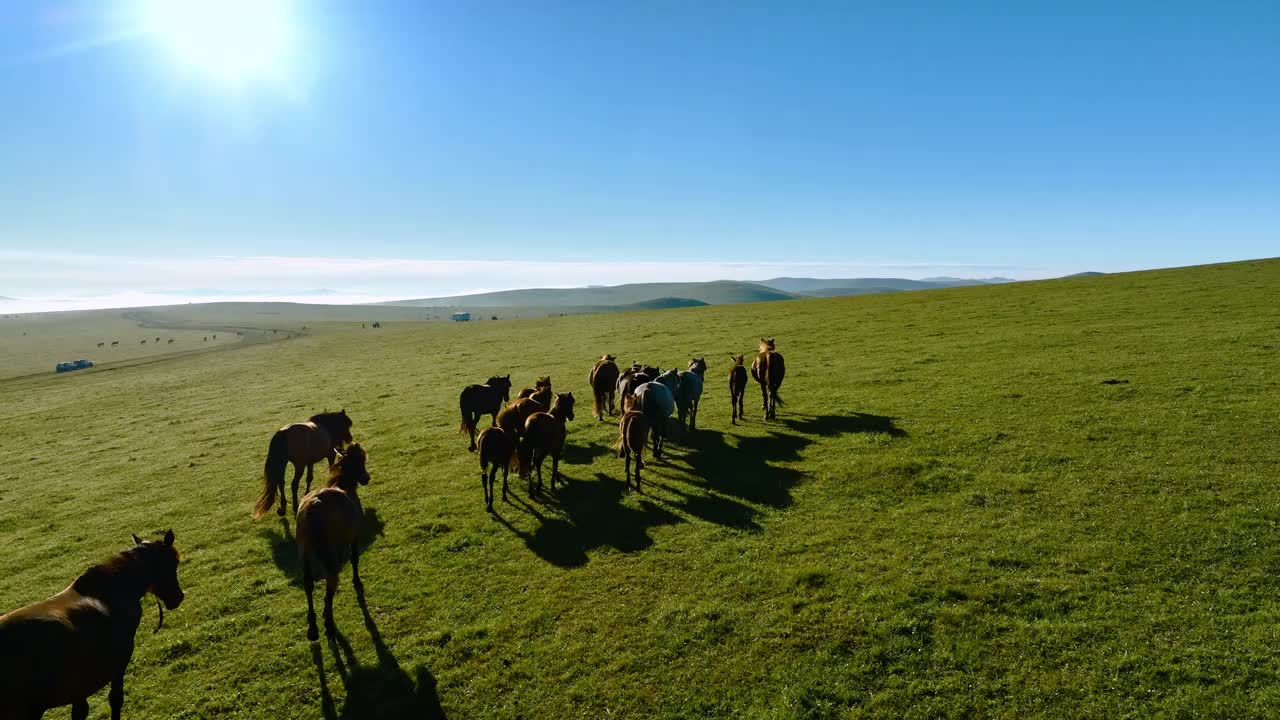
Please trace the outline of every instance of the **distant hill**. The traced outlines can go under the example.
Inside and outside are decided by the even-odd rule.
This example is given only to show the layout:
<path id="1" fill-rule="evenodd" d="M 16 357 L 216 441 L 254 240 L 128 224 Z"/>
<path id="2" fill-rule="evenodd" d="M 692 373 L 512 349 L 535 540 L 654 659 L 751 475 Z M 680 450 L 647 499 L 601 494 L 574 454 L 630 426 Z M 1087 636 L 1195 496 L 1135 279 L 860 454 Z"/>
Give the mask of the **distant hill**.
<path id="1" fill-rule="evenodd" d="M 587 306 L 594 307 L 634 306 L 641 303 L 660 303 L 662 307 L 686 306 L 691 301 L 711 305 L 783 300 L 793 299 L 797 295 L 757 284 L 737 281 L 711 281 L 713 282 L 631 284 L 605 287 L 524 289 L 471 295 L 416 299 L 387 302 L 380 305 L 419 307 L 483 307 L 492 308 L 532 306 L 574 308 Z M 672 305 L 680 301 L 683 305 Z"/>
<path id="2" fill-rule="evenodd" d="M 1091 277 L 1095 277 L 1104 275 L 1107 273 L 1092 271 L 1087 271 L 1085 272 L 1077 273 L 1065 276 L 1063 277 L 1070 278 Z"/>
<path id="3" fill-rule="evenodd" d="M 707 306 L 711 304 L 697 299 L 670 297 L 649 300 L 622 306 L 617 306 L 619 310 L 669 309 L 674 308 Z"/>
<path id="4" fill-rule="evenodd" d="M 941 276 L 937 277 L 923 278 L 922 282 L 930 282 L 944 284 L 954 286 L 966 286 L 982 284 L 1000 284 L 1012 282 L 1018 282 L 1013 279 L 1000 277 L 982 278 L 959 278 L 947 276 Z"/>

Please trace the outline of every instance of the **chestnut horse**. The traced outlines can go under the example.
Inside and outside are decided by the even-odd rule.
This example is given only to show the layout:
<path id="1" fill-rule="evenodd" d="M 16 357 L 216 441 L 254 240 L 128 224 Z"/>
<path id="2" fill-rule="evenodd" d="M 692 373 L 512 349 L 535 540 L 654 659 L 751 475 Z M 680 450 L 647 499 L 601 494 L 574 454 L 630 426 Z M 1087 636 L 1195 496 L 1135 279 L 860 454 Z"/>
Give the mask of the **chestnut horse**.
<path id="1" fill-rule="evenodd" d="M 644 447 L 649 435 L 649 422 L 642 412 L 630 410 L 624 413 L 619 423 L 619 438 L 613 447 L 619 451 L 619 457 L 625 458 L 624 477 L 627 487 L 631 488 L 631 456 L 635 455 L 635 489 L 639 492 L 644 492 L 641 488 L 641 471 L 644 466 L 643 457 Z"/>
<path id="2" fill-rule="evenodd" d="M 783 404 L 778 392 L 785 375 L 785 365 L 783 356 L 775 351 L 775 342 L 773 338 L 761 338 L 758 355 L 753 361 L 751 368 L 752 377 L 760 384 L 762 395 L 762 407 L 766 420 L 776 418 L 776 406 Z"/>
<path id="3" fill-rule="evenodd" d="M 490 427 L 481 432 L 478 440 L 481 481 L 485 496 L 486 509 L 492 512 L 496 477 L 500 468 L 503 476 L 503 500 L 507 501 L 508 476 L 511 466 L 516 463 L 516 437 L 500 427 Z"/>
<path id="4" fill-rule="evenodd" d="M 729 371 L 729 386 L 731 401 L 731 422 L 736 425 L 738 419 L 742 418 L 745 394 L 748 378 L 747 370 L 744 366 L 744 355 L 730 355 L 733 363 Z"/>
<path id="5" fill-rule="evenodd" d="M 549 404 L 541 402 L 533 397 L 527 397 L 515 401 L 502 410 L 497 416 L 497 425 L 509 434 L 517 445 L 522 434 L 528 418 L 532 415 L 539 412 L 546 412 L 549 408 Z"/>
<path id="6" fill-rule="evenodd" d="M 297 510 L 296 538 L 301 558 L 304 586 L 307 596 L 307 638 L 313 641 L 318 639 L 313 600 L 314 581 L 318 578 L 326 580 L 324 619 L 327 635 L 335 632 L 332 605 L 341 569 L 349 559 L 352 566 L 353 586 L 358 593 L 362 587 L 359 575 L 359 551 L 358 540 L 363 519 L 362 506 L 357 494 L 358 485 L 367 485 L 370 479 L 366 466 L 367 456 L 360 444 L 352 444 L 343 455 L 339 452 L 337 462 L 329 468 L 329 486 L 306 494 Z"/>
<path id="7" fill-rule="evenodd" d="M 469 451 L 475 452 L 476 448 L 477 425 L 484 414 L 490 414 L 494 425 L 497 421 L 497 415 L 505 402 L 509 401 L 511 382 L 509 374 L 503 377 L 493 376 L 486 383 L 469 385 L 460 394 L 459 401 L 461 420 L 460 433 L 464 432 L 469 435 L 470 442 Z"/>
<path id="8" fill-rule="evenodd" d="M 545 405 L 550 405 L 552 398 L 552 388 L 550 376 L 543 376 L 538 379 L 533 388 L 524 388 L 518 393 L 517 400 L 533 397 Z"/>
<path id="9" fill-rule="evenodd" d="M 298 509 L 298 489 L 300 479 L 305 469 L 307 480 L 306 492 L 309 492 L 313 478 L 313 464 L 325 458 L 332 467 L 336 452 L 352 441 L 350 429 L 353 424 L 344 409 L 337 413 L 327 412 L 312 416 L 308 422 L 286 425 L 273 435 L 264 467 L 264 489 L 255 506 L 254 517 L 260 517 L 266 514 L 274 504 L 278 491 L 280 498 L 279 516 L 285 516 L 287 503 L 284 492 L 284 476 L 286 465 L 291 461 L 296 469 L 291 486 L 295 515 Z"/>
<path id="10" fill-rule="evenodd" d="M 529 479 L 531 495 L 535 493 L 533 482 L 533 472 L 536 468 L 538 491 L 543 487 L 541 468 L 543 462 L 548 455 L 552 457 L 551 491 L 555 490 L 556 482 L 559 477 L 558 467 L 567 439 L 566 422 L 574 419 L 574 399 L 572 393 L 558 394 L 549 412 L 536 412 L 528 418 L 519 450 L 519 466 L 521 475 Z"/>
<path id="11" fill-rule="evenodd" d="M 606 408 L 610 416 L 615 413 L 615 397 L 616 387 L 620 374 L 613 355 L 605 354 L 594 365 L 589 375 L 589 383 L 592 387 L 594 399 L 593 408 L 593 415 L 602 422 Z"/>
<path id="12" fill-rule="evenodd" d="M 172 530 L 166 532 L 162 541 L 143 541 L 134 534 L 134 546 L 104 563 L 89 568 L 65 590 L 45 600 L 0 616 L 0 717 L 18 720 L 37 720 L 49 709 L 70 705 L 73 720 L 82 720 L 89 715 L 88 697 L 110 683 L 108 698 L 113 720 L 120 718 L 124 677 L 134 649 L 134 638 L 142 616 L 141 598 L 150 591 L 172 611 L 185 599 L 177 578 L 179 559 Z M 164 621 L 161 607 L 157 632 Z"/>

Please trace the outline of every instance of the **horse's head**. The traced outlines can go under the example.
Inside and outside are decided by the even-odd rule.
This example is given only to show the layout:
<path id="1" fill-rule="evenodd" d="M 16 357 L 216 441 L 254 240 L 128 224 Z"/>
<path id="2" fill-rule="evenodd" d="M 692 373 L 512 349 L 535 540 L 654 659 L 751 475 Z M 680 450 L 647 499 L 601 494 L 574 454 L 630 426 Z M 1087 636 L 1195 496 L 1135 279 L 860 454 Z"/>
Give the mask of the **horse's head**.
<path id="1" fill-rule="evenodd" d="M 731 359 L 733 362 L 734 366 L 742 366 L 744 363 L 744 357 L 742 354 L 736 355 L 731 355 Z"/>
<path id="2" fill-rule="evenodd" d="M 550 390 L 552 386 L 550 376 L 544 376 L 539 378 L 535 384 L 535 388 L 540 389 L 546 389 Z"/>
<path id="3" fill-rule="evenodd" d="M 688 367 L 688 371 L 692 372 L 700 376 L 704 375 L 707 369 L 707 365 L 703 356 L 690 360 Z"/>
<path id="4" fill-rule="evenodd" d="M 680 383 L 678 372 L 675 368 L 663 373 L 659 374 L 655 381 L 665 386 L 674 393 L 678 390 Z"/>
<path id="5" fill-rule="evenodd" d="M 351 444 L 344 453 L 338 453 L 336 463 L 329 469 L 330 475 L 330 486 L 337 486 L 348 491 L 354 490 L 356 484 L 367 485 L 370 479 L 366 466 L 367 455 L 360 444 Z"/>
<path id="6" fill-rule="evenodd" d="M 144 541 L 135 534 L 133 538 L 135 545 L 133 553 L 142 564 L 144 574 L 147 584 L 147 590 L 155 595 L 163 602 L 165 607 L 171 610 L 175 609 L 182 603 L 184 596 L 177 577 L 177 570 L 179 562 L 179 552 L 173 547 L 174 535 L 172 530 L 168 530 L 161 541 Z"/>
<path id="7" fill-rule="evenodd" d="M 509 373 L 508 375 L 501 377 L 495 376 L 490 378 L 486 383 L 486 385 L 502 390 L 503 402 L 509 402 L 510 398 L 510 390 L 512 385 Z"/>
<path id="8" fill-rule="evenodd" d="M 602 356 L 601 361 L 607 363 L 611 363 L 616 360 L 616 356 L 611 354 L 606 353 Z"/>
<path id="9" fill-rule="evenodd" d="M 775 350 L 775 340 L 772 338 L 762 338 L 760 339 L 759 350 L 760 353 L 770 352 Z"/>
<path id="10" fill-rule="evenodd" d="M 567 393 L 557 394 L 551 410 L 551 414 L 557 417 L 562 417 L 568 420 L 574 420 L 574 408 L 575 400 L 571 392 Z"/>
<path id="11" fill-rule="evenodd" d="M 661 374 L 661 369 L 658 367 L 645 365 L 642 369 L 642 372 L 650 377 L 651 379 L 656 378 Z"/>

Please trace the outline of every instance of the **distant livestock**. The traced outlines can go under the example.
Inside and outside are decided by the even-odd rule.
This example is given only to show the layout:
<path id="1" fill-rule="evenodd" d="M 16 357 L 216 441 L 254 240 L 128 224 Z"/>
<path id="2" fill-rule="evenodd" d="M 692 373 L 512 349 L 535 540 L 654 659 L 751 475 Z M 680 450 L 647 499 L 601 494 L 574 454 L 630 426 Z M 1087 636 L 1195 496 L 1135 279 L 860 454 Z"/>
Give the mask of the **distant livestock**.
<path id="1" fill-rule="evenodd" d="M 615 414 L 615 395 L 620 374 L 613 355 L 605 354 L 594 365 L 589 375 L 589 383 L 592 388 L 594 400 L 593 405 L 593 414 L 599 422 L 603 420 L 606 409 L 609 415 Z"/>
<path id="2" fill-rule="evenodd" d="M 775 342 L 773 338 L 761 338 L 757 357 L 753 361 L 751 368 L 752 377 L 760 384 L 762 395 L 762 409 L 767 420 L 776 418 L 776 406 L 783 404 L 778 392 L 785 375 L 785 364 L 782 355 L 775 351 Z"/>
<path id="3" fill-rule="evenodd" d="M 110 347 L 116 347 L 119 345 L 119 341 L 118 340 L 116 341 L 112 341 L 110 345 L 112 346 Z"/>
<path id="4" fill-rule="evenodd" d="M 168 344 L 173 344 L 175 341 L 175 339 L 171 338 L 169 339 L 168 340 Z"/>
<path id="5" fill-rule="evenodd" d="M 97 345 L 98 348 L 103 348 L 105 344 L 104 342 L 98 342 Z"/>

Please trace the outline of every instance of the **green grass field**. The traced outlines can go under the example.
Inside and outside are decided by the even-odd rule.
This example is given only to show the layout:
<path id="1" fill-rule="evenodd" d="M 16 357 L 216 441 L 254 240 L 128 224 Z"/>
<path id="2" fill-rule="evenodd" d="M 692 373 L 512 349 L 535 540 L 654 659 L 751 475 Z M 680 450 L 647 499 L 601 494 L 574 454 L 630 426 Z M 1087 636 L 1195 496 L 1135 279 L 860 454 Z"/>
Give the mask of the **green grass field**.
<path id="1" fill-rule="evenodd" d="M 187 600 L 153 636 L 154 606 L 148 606 L 126 688 L 126 718 L 698 718 L 1266 716 L 1280 703 L 1280 435 L 1280 261 L 1270 261 L 939 291 L 492 323 L 397 323 L 374 333 L 349 323 L 318 323 L 292 339 L 99 372 L 0 383 L 0 608 L 11 609 L 59 591 L 82 569 L 127 546 L 130 532 L 176 531 Z M 292 543 L 277 519 L 250 519 L 270 434 L 283 423 L 345 406 L 370 457 L 364 611 L 345 577 L 335 604 L 340 641 L 305 641 L 305 602 Z M 475 459 L 458 433 L 457 394 L 463 385 L 508 371 L 521 388 L 543 373 L 580 399 L 566 464 L 568 487 L 535 501 L 513 477 L 511 501 L 486 514 Z M 586 373 L 603 351 L 668 367 L 704 353 L 711 365 L 698 433 L 673 439 L 667 459 L 649 465 L 645 495 L 624 492 L 621 461 L 608 452 L 617 425 L 590 419 Z M 760 335 L 775 336 L 789 367 L 778 421 L 763 423 L 755 385 L 748 390 L 748 423 L 730 427 L 725 375 L 729 353 L 750 352 Z M 93 718 L 106 718 L 105 691 L 93 699 Z"/>

